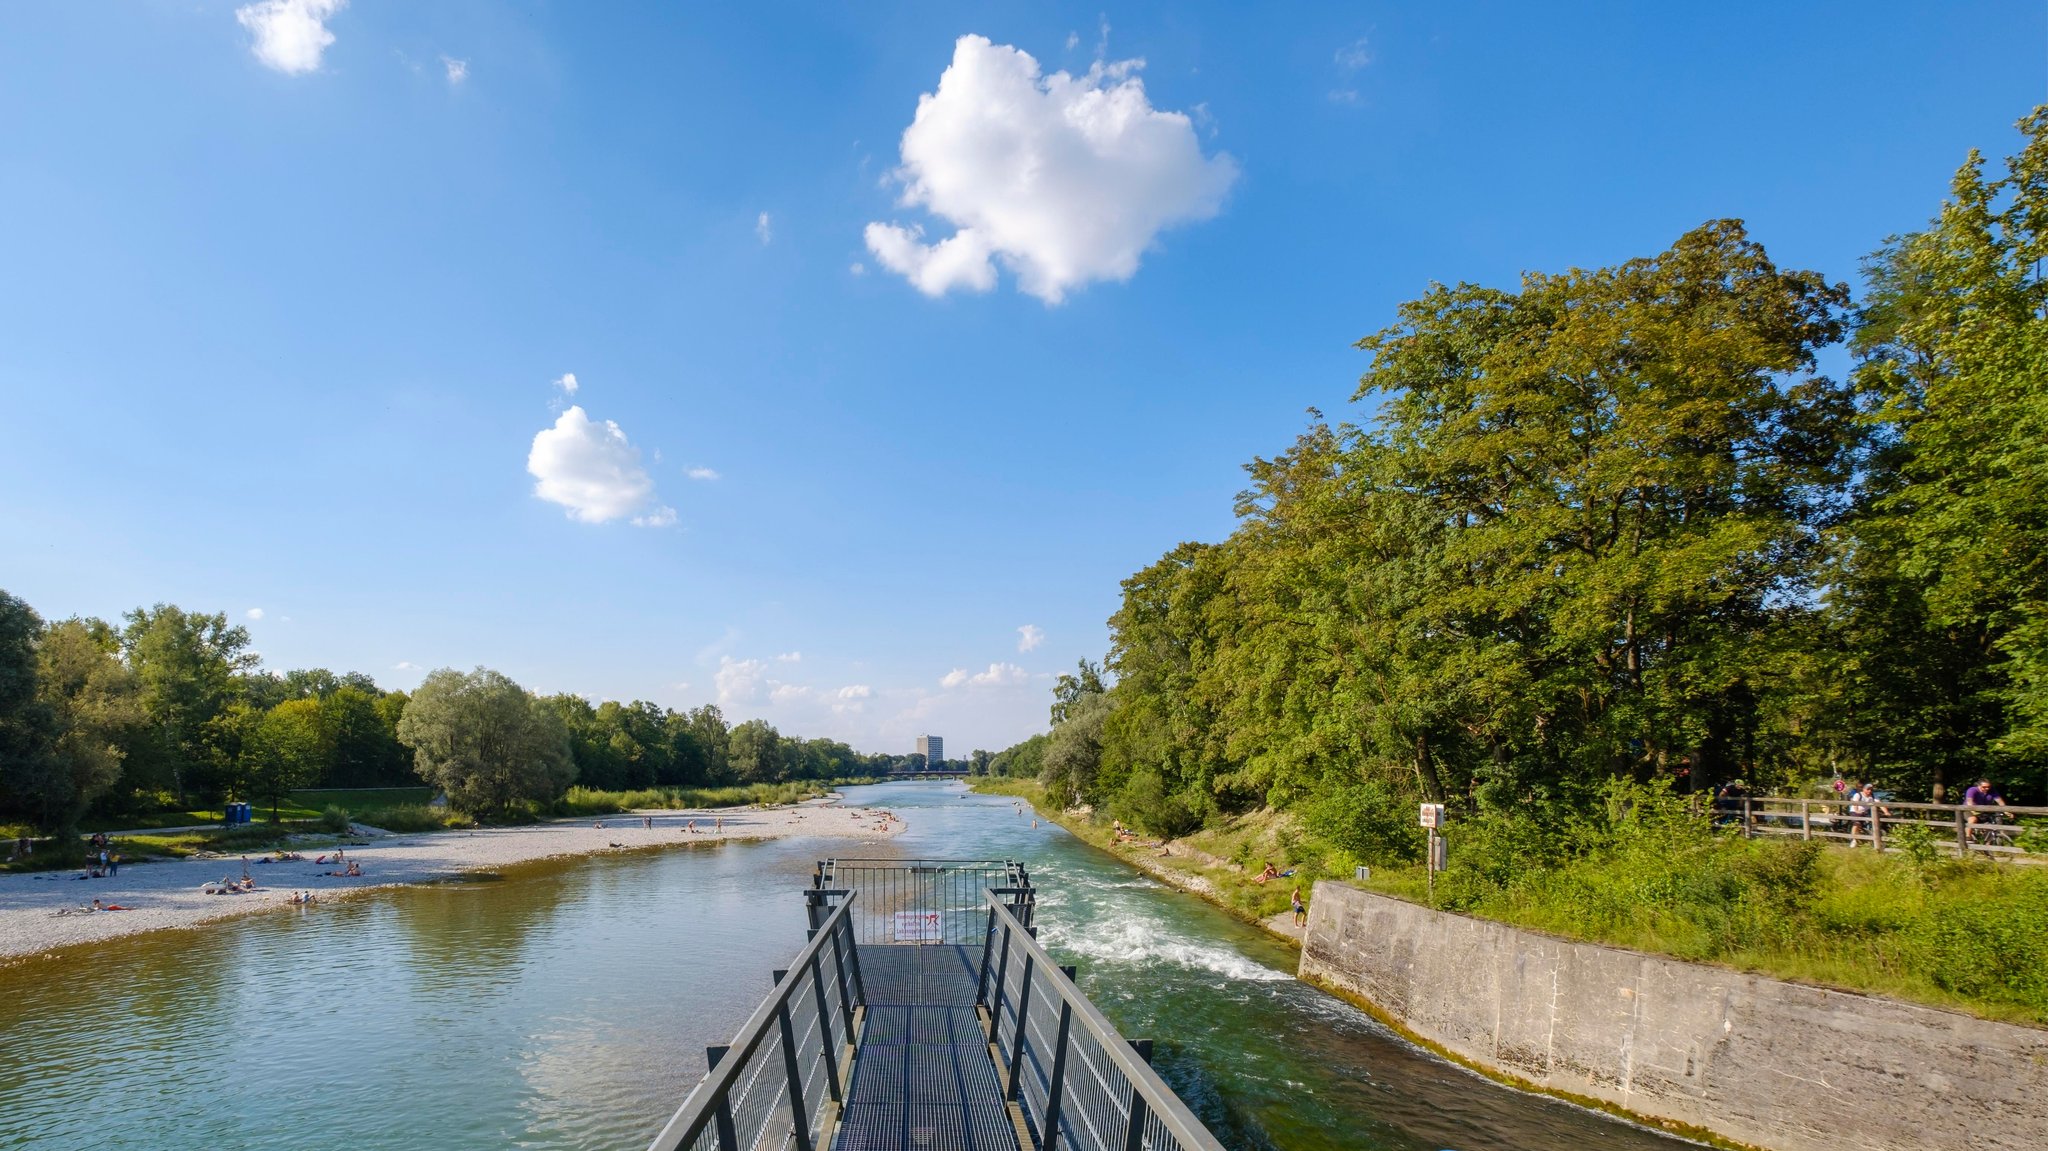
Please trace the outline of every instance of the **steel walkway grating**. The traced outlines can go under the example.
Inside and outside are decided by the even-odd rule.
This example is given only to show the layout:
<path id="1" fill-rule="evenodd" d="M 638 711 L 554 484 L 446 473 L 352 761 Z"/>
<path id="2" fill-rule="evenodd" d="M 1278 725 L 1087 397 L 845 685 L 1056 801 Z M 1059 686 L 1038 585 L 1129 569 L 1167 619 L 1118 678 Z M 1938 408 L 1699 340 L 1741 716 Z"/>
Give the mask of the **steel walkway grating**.
<path id="1" fill-rule="evenodd" d="M 979 976 L 980 948 L 954 945 L 870 945 L 859 948 L 867 1007 L 865 1025 L 852 1070 L 852 1080 L 833 1145 L 837 1151 L 1018 1151 L 1017 1138 L 974 1006 Z"/>

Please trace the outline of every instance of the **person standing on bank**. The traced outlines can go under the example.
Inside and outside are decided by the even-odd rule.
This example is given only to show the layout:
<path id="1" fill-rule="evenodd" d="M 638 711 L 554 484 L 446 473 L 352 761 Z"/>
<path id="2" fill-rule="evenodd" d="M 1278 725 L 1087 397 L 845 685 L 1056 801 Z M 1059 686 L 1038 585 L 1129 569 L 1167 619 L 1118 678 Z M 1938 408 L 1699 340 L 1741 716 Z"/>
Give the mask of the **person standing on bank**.
<path id="1" fill-rule="evenodd" d="M 1299 928 L 1305 928 L 1307 916 L 1307 911 L 1301 887 L 1297 884 L 1293 890 L 1291 896 L 1294 925 Z"/>

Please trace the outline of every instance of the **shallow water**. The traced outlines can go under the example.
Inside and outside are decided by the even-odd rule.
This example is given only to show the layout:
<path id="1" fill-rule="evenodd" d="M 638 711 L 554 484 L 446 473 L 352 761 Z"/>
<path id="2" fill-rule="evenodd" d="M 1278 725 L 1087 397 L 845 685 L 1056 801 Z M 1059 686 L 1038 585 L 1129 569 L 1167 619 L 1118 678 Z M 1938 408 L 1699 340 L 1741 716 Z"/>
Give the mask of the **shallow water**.
<path id="1" fill-rule="evenodd" d="M 1293 980 L 1294 952 L 1194 898 L 1170 891 L 1004 801 L 929 782 L 852 789 L 849 798 L 903 812 L 909 830 L 886 846 L 821 838 L 681 849 L 517 869 L 488 880 L 375 893 L 359 900 L 132 938 L 0 968 L 0 1148 L 643 1148 L 704 1069 L 704 1046 L 725 1042 L 769 988 L 769 972 L 802 945 L 801 888 L 816 860 L 833 854 L 1021 858 L 1040 887 L 1041 936 L 1126 1035 L 1156 1039 L 1155 1063 L 1230 1146 L 1401 1151 L 1599 1151 L 1676 1146 L 1673 1140 L 1584 1111 L 1503 1089 L 1408 1046 L 1352 1007 Z"/>

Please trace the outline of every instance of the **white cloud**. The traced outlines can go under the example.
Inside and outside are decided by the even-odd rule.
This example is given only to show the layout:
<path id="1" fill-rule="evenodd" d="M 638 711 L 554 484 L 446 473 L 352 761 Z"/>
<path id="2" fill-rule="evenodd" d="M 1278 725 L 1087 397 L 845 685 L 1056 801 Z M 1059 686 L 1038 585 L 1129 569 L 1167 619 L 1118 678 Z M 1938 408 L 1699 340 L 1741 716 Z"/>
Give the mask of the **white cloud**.
<path id="1" fill-rule="evenodd" d="M 554 380 L 553 384 L 567 395 L 575 396 L 580 386 L 574 373 L 566 373 Z"/>
<path id="2" fill-rule="evenodd" d="M 714 481 L 721 478 L 720 473 L 710 467 L 700 466 L 694 466 L 687 469 L 685 474 L 689 479 L 701 481 Z"/>
<path id="3" fill-rule="evenodd" d="M 849 273 L 855 276 L 864 276 L 866 273 L 866 266 L 862 263 L 857 261 L 849 264 Z"/>
<path id="4" fill-rule="evenodd" d="M 252 607 L 245 612 L 246 618 L 252 621 L 259 621 L 263 619 L 265 614 L 264 609 L 257 607 Z"/>
<path id="5" fill-rule="evenodd" d="M 418 670 L 418 665 L 408 660 L 403 660 L 393 665 L 393 670 L 407 671 L 412 670 Z"/>
<path id="6" fill-rule="evenodd" d="M 1018 652 L 1028 652 L 1036 649 L 1042 644 L 1045 638 L 1045 633 L 1042 628 L 1032 624 L 1021 625 L 1016 629 L 1019 635 Z"/>
<path id="7" fill-rule="evenodd" d="M 630 522 L 636 527 L 660 527 L 673 526 L 677 521 L 677 513 L 674 508 L 665 505 L 657 508 L 647 514 L 633 517 Z"/>
<path id="8" fill-rule="evenodd" d="M 1051 304 L 1090 280 L 1128 280 L 1160 231 L 1175 224 L 1212 217 L 1235 178 L 1238 166 L 1226 153 L 1205 158 L 1188 115 L 1153 108 L 1136 73 L 1144 61 L 1098 62 L 1080 77 L 1061 71 L 1044 77 L 1035 58 L 1016 48 L 971 35 L 961 37 L 935 93 L 924 94 L 901 142 L 902 205 L 922 208 L 956 228 L 954 234 L 927 244 L 922 226 L 875 222 L 865 228 L 865 241 L 879 262 L 934 297 L 958 287 L 983 292 L 995 286 L 998 261 L 1016 277 L 1021 290 Z"/>
<path id="9" fill-rule="evenodd" d="M 592 422 L 580 406 L 571 406 L 550 426 L 535 435 L 526 467 L 536 479 L 535 496 L 568 508 L 570 517 L 586 523 L 601 523 L 631 515 L 652 502 L 654 483 L 640 464 L 640 451 L 630 443 L 622 429 L 614 421 Z M 645 527 L 675 522 L 673 509 L 657 508 L 634 519 Z"/>
<path id="10" fill-rule="evenodd" d="M 955 668 L 940 679 L 941 687 L 950 688 L 958 687 L 967 681 L 969 674 L 965 669 Z"/>
<path id="11" fill-rule="evenodd" d="M 775 657 L 777 662 L 788 663 L 800 663 L 803 658 L 801 651 L 792 651 L 779 654 Z"/>
<path id="12" fill-rule="evenodd" d="M 990 663 L 987 671 L 973 675 L 966 681 L 970 687 L 1006 686 L 1026 682 L 1029 677 L 1028 673 L 1019 666 L 1004 662 Z"/>
<path id="13" fill-rule="evenodd" d="M 1080 38 L 1077 31 L 1070 31 L 1065 42 L 1065 48 L 1070 52 L 1079 46 Z"/>
<path id="14" fill-rule="evenodd" d="M 443 55 L 440 58 L 444 66 L 447 80 L 450 85 L 459 85 L 466 79 L 468 70 L 467 61 Z"/>
<path id="15" fill-rule="evenodd" d="M 289 74 L 302 74 L 319 70 L 324 51 L 335 39 L 324 22 L 345 7 L 346 0 L 260 0 L 235 10 L 236 20 L 253 35 L 252 52 L 266 67 Z"/>
<path id="16" fill-rule="evenodd" d="M 763 246 L 771 243 L 773 237 L 771 215 L 765 211 L 758 214 L 755 228 L 756 234 Z"/>
<path id="17" fill-rule="evenodd" d="M 868 685 L 857 684 L 842 687 L 837 690 L 836 697 L 842 700 L 863 700 L 872 697 L 872 688 Z"/>
<path id="18" fill-rule="evenodd" d="M 767 667 L 761 660 L 735 660 L 728 656 L 721 656 L 719 668 L 714 677 L 718 703 L 722 706 L 755 701 L 766 678 Z"/>
<path id="19" fill-rule="evenodd" d="M 785 704 L 809 698 L 812 693 L 811 687 L 784 683 L 776 683 L 770 692 L 770 702 L 776 704 Z"/>
<path id="20" fill-rule="evenodd" d="M 1373 59 L 1367 39 L 1362 37 L 1356 41 L 1337 50 L 1334 58 L 1339 70 L 1346 72 L 1356 72 L 1371 64 Z"/>

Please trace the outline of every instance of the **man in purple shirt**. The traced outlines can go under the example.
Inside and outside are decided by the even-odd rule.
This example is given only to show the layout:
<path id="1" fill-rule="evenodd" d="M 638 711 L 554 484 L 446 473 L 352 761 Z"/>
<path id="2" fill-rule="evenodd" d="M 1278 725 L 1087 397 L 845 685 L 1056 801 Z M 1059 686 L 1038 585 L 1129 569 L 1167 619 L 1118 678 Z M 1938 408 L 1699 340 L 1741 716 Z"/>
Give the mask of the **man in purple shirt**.
<path id="1" fill-rule="evenodd" d="M 2002 807 L 2006 806 L 2005 801 L 1994 792 L 1988 779 L 1981 779 L 1965 791 L 1963 805 L 1967 808 Z M 1965 817 L 1969 824 L 1976 825 L 1980 823 L 1980 813 L 1972 809 Z M 1982 822 L 1989 823 L 2003 822 L 1996 813 L 1986 813 Z M 1983 833 L 1978 831 L 1977 835 L 1981 837 Z"/>

